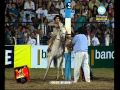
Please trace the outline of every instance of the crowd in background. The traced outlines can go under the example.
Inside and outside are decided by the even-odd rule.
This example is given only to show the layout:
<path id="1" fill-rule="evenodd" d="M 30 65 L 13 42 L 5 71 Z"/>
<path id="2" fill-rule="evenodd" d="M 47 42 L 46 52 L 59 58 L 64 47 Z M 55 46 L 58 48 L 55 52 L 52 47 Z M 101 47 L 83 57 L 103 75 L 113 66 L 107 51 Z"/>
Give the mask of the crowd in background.
<path id="1" fill-rule="evenodd" d="M 49 22 L 53 21 L 54 16 L 58 14 L 64 19 L 62 21 L 65 25 L 65 6 L 64 1 L 66 0 L 6 0 L 5 17 L 5 45 L 25 44 L 29 44 L 36 45 L 37 43 L 37 34 L 39 34 L 40 42 L 41 45 L 46 45 L 50 37 L 50 33 L 52 32 L 52 27 L 49 27 L 48 24 Z M 89 38 L 92 42 L 92 37 L 94 37 L 98 38 L 100 45 L 113 45 L 114 43 L 114 0 L 71 0 L 72 14 L 71 20 L 72 22 L 71 26 L 75 32 L 77 30 L 79 29 L 77 28 L 84 27 L 83 29 L 87 30 Z M 100 5 L 104 5 L 106 9 L 106 13 L 103 15 L 107 16 L 107 20 L 105 21 L 96 21 L 96 15 L 98 15 L 97 9 Z M 91 41 L 89 45 L 93 45 Z M 108 44 L 105 43 L 108 42 Z"/>

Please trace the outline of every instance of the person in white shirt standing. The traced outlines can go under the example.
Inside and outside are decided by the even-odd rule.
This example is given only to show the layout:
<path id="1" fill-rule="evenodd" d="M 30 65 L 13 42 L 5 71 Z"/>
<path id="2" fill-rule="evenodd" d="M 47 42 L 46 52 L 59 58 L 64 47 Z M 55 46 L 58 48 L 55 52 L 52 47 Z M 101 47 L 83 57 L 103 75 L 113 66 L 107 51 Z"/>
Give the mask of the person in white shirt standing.
<path id="1" fill-rule="evenodd" d="M 45 17 L 49 16 L 48 15 L 48 11 L 45 6 L 44 4 L 43 7 L 39 6 L 39 7 L 36 11 L 38 19 Z"/>
<path id="2" fill-rule="evenodd" d="M 34 17 L 33 11 L 34 13 L 35 7 L 35 3 L 31 0 L 26 0 L 24 4 L 24 15 L 25 17 L 27 13 L 28 14 L 30 15 L 30 20 L 33 15 Z"/>
<path id="3" fill-rule="evenodd" d="M 109 46 L 110 42 L 110 31 L 111 30 L 107 29 L 104 34 L 105 34 L 105 46 Z"/>
<path id="4" fill-rule="evenodd" d="M 36 45 L 36 39 L 34 37 L 34 33 L 30 33 L 32 34 L 28 36 L 28 40 L 27 44 L 32 45 Z"/>
<path id="5" fill-rule="evenodd" d="M 91 44 L 92 46 L 96 46 L 100 45 L 100 43 L 98 37 L 96 37 L 96 35 L 92 33 L 91 36 Z"/>

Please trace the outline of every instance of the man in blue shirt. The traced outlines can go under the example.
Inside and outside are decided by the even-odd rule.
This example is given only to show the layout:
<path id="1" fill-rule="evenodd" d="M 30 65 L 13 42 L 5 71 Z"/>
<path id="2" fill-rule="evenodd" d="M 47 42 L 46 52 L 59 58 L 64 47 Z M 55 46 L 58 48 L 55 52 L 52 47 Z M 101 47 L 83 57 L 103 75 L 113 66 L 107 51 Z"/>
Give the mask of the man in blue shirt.
<path id="1" fill-rule="evenodd" d="M 75 65 L 74 63 L 74 83 L 78 82 L 78 81 L 80 74 L 80 70 L 81 66 L 82 66 L 85 78 L 86 83 L 87 82 L 90 82 L 90 69 L 89 65 L 88 52 L 88 42 L 87 38 L 85 34 L 85 30 L 81 29 L 83 30 L 79 30 L 75 31 L 77 32 L 75 36 L 73 38 L 72 42 L 73 46 L 74 58 Z"/>

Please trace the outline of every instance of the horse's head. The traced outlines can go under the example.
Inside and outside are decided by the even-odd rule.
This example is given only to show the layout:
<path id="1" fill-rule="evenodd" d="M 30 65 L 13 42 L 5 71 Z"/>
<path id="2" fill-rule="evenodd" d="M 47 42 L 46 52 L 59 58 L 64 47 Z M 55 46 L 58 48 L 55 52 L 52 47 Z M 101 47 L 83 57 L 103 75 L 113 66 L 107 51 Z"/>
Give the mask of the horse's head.
<path id="1" fill-rule="evenodd" d="M 66 30 L 65 27 L 62 27 L 60 30 L 60 37 L 61 41 L 64 41 L 65 39 L 66 34 Z"/>

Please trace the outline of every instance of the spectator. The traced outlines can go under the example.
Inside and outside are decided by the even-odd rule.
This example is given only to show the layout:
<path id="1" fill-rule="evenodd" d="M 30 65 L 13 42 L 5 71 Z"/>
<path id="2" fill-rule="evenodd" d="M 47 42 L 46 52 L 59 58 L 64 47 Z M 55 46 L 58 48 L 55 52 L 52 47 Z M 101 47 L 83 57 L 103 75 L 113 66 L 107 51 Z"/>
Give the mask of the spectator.
<path id="1" fill-rule="evenodd" d="M 101 3 L 97 0 L 91 0 L 89 3 L 89 9 L 93 10 L 94 5 L 96 5 L 98 7 L 100 4 Z"/>
<path id="2" fill-rule="evenodd" d="M 47 9 L 49 11 L 52 4 L 52 1 L 50 0 L 48 0 Z"/>
<path id="3" fill-rule="evenodd" d="M 24 33 L 24 39 L 26 45 L 30 34 L 30 33 L 29 29 L 25 26 L 23 27 Z"/>
<path id="4" fill-rule="evenodd" d="M 72 0 L 71 3 L 71 8 L 74 9 L 75 9 L 76 2 L 74 1 L 76 0 Z"/>
<path id="5" fill-rule="evenodd" d="M 10 12 L 9 11 L 12 7 L 12 3 L 7 3 L 6 6 L 6 10 L 5 8 L 6 12 Z"/>
<path id="6" fill-rule="evenodd" d="M 48 16 L 48 10 L 47 10 L 45 5 L 43 5 L 42 12 L 43 12 L 42 16 L 43 18 Z"/>
<path id="7" fill-rule="evenodd" d="M 11 30 L 10 32 L 9 27 L 6 27 L 5 30 L 5 45 L 11 45 L 12 44 L 11 41 Z"/>
<path id="8" fill-rule="evenodd" d="M 75 9 L 75 14 L 79 14 L 80 12 L 80 10 L 82 6 L 81 2 L 79 0 L 76 2 Z"/>
<path id="9" fill-rule="evenodd" d="M 82 27 L 86 21 L 86 17 L 82 15 L 80 15 L 75 22 L 76 23 L 75 27 L 75 31 L 79 29 L 78 28 Z"/>
<path id="10" fill-rule="evenodd" d="M 40 36 L 41 42 L 40 40 L 41 44 L 42 44 L 46 45 L 47 43 L 47 41 L 49 37 L 48 33 L 49 34 L 48 24 L 48 20 L 45 16 L 43 19 L 43 23 L 39 24 L 39 28 L 38 26 L 39 31 L 38 31 Z"/>
<path id="11" fill-rule="evenodd" d="M 65 18 L 65 8 L 64 8 L 60 10 L 60 14 L 63 15 L 61 16 Z"/>
<path id="12" fill-rule="evenodd" d="M 110 30 L 108 28 L 105 32 L 105 46 L 109 46 L 110 42 Z"/>
<path id="13" fill-rule="evenodd" d="M 27 19 L 24 17 L 24 10 L 21 10 L 20 13 L 19 21 L 22 22 L 23 19 Z"/>
<path id="14" fill-rule="evenodd" d="M 37 17 L 39 20 L 41 17 L 42 12 L 43 13 L 42 9 L 42 5 L 41 7 L 40 5 L 36 11 Z"/>
<path id="15" fill-rule="evenodd" d="M 114 10 L 113 9 L 113 5 L 111 5 L 109 4 L 107 8 L 108 15 L 112 15 L 112 13 Z"/>
<path id="16" fill-rule="evenodd" d="M 9 12 L 12 22 L 15 22 L 17 20 L 19 13 L 17 9 L 16 8 L 16 4 L 14 3 L 12 3 L 11 8 L 10 7 Z"/>
<path id="17" fill-rule="evenodd" d="M 16 37 L 16 31 L 14 27 L 11 29 L 11 33 L 12 45 L 16 45 L 17 44 Z"/>
<path id="18" fill-rule="evenodd" d="M 104 47 L 105 43 L 105 35 L 104 35 L 106 28 L 105 23 L 104 25 L 103 23 L 99 25 L 100 31 L 101 31 L 99 40 L 101 45 L 103 45 Z"/>
<path id="19" fill-rule="evenodd" d="M 60 12 L 58 12 L 53 4 L 52 3 L 48 12 L 50 14 L 58 14 Z"/>
<path id="20" fill-rule="evenodd" d="M 90 40 L 91 33 L 90 24 L 86 24 L 85 29 L 87 32 L 88 45 L 89 47 L 91 44 L 91 38 Z"/>
<path id="21" fill-rule="evenodd" d="M 88 5 L 86 5 L 82 8 L 81 13 L 82 15 L 86 16 L 87 19 L 89 13 L 89 9 Z"/>
<path id="22" fill-rule="evenodd" d="M 17 44 L 25 44 L 25 40 L 24 35 L 23 27 L 22 27 L 18 28 L 18 30 L 16 32 L 17 36 L 16 34 L 17 40 Z"/>
<path id="23" fill-rule="evenodd" d="M 37 29 L 39 24 L 38 21 L 39 20 L 35 17 L 32 17 L 31 19 L 32 23 L 31 27 L 32 25 L 33 29 Z"/>
<path id="24" fill-rule="evenodd" d="M 91 10 L 92 14 L 92 17 L 96 17 L 97 14 L 98 16 L 98 11 L 97 10 L 98 8 L 95 4 L 93 7 L 93 10 Z"/>
<path id="25" fill-rule="evenodd" d="M 107 4 L 106 0 L 102 0 L 100 1 L 100 5 L 106 6 L 105 7 L 106 9 L 108 6 L 108 2 Z"/>
<path id="26" fill-rule="evenodd" d="M 97 36 L 92 33 L 91 36 L 91 44 L 92 46 L 96 46 L 100 45 L 100 43 L 97 37 L 95 37 Z"/>
<path id="27" fill-rule="evenodd" d="M 32 11 L 35 10 L 35 3 L 31 0 L 26 0 L 24 3 L 24 10 Z"/>
<path id="28" fill-rule="evenodd" d="M 25 25 L 23 26 L 31 24 L 32 22 L 31 18 L 30 20 L 30 15 L 28 14 L 27 13 L 24 19 L 23 17 L 22 23 L 23 21 L 22 25 Z"/>
<path id="29" fill-rule="evenodd" d="M 55 4 L 56 9 L 60 10 L 59 11 L 64 8 L 64 4 L 62 0 L 58 1 L 57 0 L 56 6 Z"/>
<path id="30" fill-rule="evenodd" d="M 48 11 L 45 6 L 44 4 L 43 7 L 39 7 L 36 11 L 38 19 L 43 18 L 48 16 Z"/>
<path id="31" fill-rule="evenodd" d="M 16 5 L 17 3 L 18 9 L 19 11 L 23 10 L 24 6 L 24 0 L 16 0 Z"/>
<path id="32" fill-rule="evenodd" d="M 29 14 L 30 18 L 31 20 L 31 18 L 34 14 L 33 15 L 33 11 L 35 11 L 35 3 L 31 0 L 26 0 L 24 3 L 24 14 L 26 17 L 26 14 Z"/>
<path id="33" fill-rule="evenodd" d="M 48 28 L 47 23 L 48 25 L 48 19 L 46 17 L 43 19 L 43 23 L 41 24 L 41 28 L 44 36 L 47 36 L 47 32 Z"/>
<path id="34" fill-rule="evenodd" d="M 27 44 L 34 45 L 36 45 L 36 40 L 34 36 L 34 33 L 31 33 L 31 35 L 29 37 Z"/>

